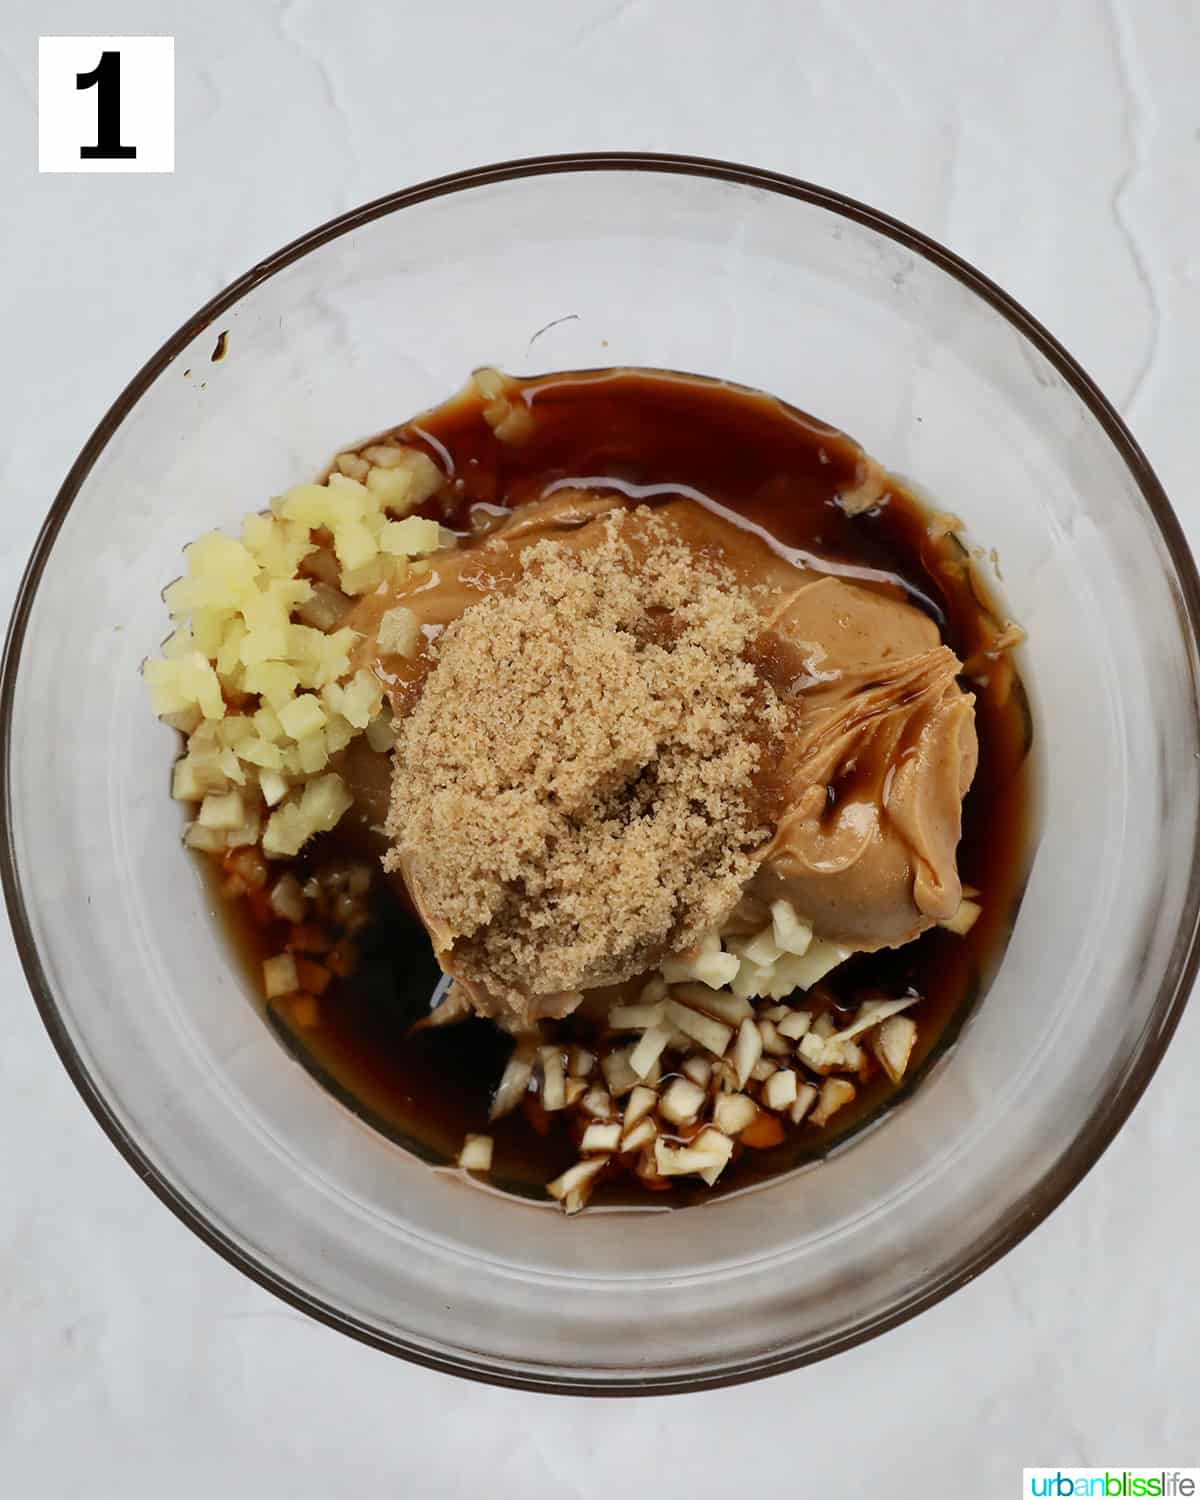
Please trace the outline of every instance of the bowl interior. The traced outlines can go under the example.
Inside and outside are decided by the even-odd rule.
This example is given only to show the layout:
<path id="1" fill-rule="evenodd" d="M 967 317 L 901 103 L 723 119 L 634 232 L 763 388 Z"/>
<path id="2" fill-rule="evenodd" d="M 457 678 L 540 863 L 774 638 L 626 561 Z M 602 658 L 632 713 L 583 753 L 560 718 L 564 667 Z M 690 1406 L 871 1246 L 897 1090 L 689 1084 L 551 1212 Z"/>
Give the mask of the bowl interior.
<path id="1" fill-rule="evenodd" d="M 397 1351 L 466 1373 L 562 1389 L 668 1389 L 741 1377 L 833 1351 L 925 1305 L 1017 1239 L 1086 1171 L 1146 1083 L 1187 993 L 1196 916 L 1197 728 L 1194 572 L 1155 483 L 1109 410 L 1031 323 L 916 238 L 822 193 L 667 163 L 632 170 L 599 161 L 528 173 L 482 173 L 434 193 L 401 195 L 243 283 L 136 382 L 64 489 L 19 610 L 6 679 L 9 896 L 36 995 L 88 1100 L 169 1201 L 227 1254 L 306 1308 Z M 897 1111 L 818 1166 L 764 1188 L 680 1212 L 594 1212 L 577 1221 L 484 1190 L 414 1161 L 323 1092 L 270 1034 L 227 952 L 167 793 L 175 737 L 151 720 L 138 668 L 167 632 L 160 591 L 178 572 L 181 546 L 319 471 L 334 452 L 441 399 L 482 363 L 520 373 L 618 364 L 668 366 L 761 387 L 845 429 L 998 552 L 1007 604 L 1030 636 L 1022 658 L 1036 721 L 1041 844 L 1001 973 L 953 1049 Z"/>

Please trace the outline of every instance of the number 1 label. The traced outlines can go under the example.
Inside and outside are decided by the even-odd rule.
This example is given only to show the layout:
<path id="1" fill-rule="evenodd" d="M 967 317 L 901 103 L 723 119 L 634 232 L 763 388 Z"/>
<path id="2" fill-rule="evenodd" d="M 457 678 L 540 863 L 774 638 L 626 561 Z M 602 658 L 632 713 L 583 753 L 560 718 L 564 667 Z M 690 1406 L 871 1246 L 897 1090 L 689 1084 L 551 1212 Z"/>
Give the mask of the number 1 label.
<path id="1" fill-rule="evenodd" d="M 89 72 L 76 74 L 76 88 L 81 89 L 97 89 L 97 144 L 80 147 L 80 159 L 107 160 L 135 159 L 137 155 L 137 147 L 120 145 L 121 71 L 121 55 L 119 51 L 105 50 L 95 68 Z"/>
<path id="2" fill-rule="evenodd" d="M 38 80 L 39 171 L 52 173 L 133 172 L 171 172 L 174 168 L 174 39 L 170 37 L 43 37 L 39 39 Z"/>

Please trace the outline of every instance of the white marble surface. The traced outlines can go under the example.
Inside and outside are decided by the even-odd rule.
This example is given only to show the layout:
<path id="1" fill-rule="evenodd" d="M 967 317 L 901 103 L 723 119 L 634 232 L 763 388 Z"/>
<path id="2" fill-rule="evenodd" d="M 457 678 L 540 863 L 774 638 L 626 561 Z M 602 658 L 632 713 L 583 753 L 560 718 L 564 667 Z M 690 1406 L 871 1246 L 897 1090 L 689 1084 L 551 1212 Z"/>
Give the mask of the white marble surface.
<path id="1" fill-rule="evenodd" d="M 7 0 L 0 13 L 1 412 L 0 592 L 5 610 L 52 492 L 113 395 L 169 330 L 254 260 L 334 213 L 408 182 L 487 160 L 558 150 L 653 147 L 750 161 L 834 186 L 925 228 L 991 273 L 1061 337 L 1126 412 L 1196 543 L 1200 537 L 1194 454 L 1200 342 L 1200 105 L 1196 89 L 1200 10 L 1195 0 L 821 0 L 533 0 L 370 3 L 366 0 Z M 84 1495 L 191 1499 L 213 1492 L 316 1497 L 361 1484 L 413 1496 L 635 1493 L 696 1497 L 753 1492 L 921 1496 L 932 1481 L 983 1497 L 1017 1495 L 1023 1464 L 1199 1464 L 1197 1265 L 1200 1011 L 1186 1016 L 1168 1058 L 1126 1130 L 1066 1205 L 1005 1261 L 936 1309 L 863 1349 L 765 1384 L 687 1398 L 583 1403 L 487 1389 L 410 1368 L 306 1321 L 210 1254 L 139 1184 L 83 1109 L 44 1036 L 5 931 L 0 963 L 0 1493 L 25 1500 Z M 178 167 L 172 177 L 39 177 L 35 171 L 34 62 L 37 33 L 176 34 Z"/>

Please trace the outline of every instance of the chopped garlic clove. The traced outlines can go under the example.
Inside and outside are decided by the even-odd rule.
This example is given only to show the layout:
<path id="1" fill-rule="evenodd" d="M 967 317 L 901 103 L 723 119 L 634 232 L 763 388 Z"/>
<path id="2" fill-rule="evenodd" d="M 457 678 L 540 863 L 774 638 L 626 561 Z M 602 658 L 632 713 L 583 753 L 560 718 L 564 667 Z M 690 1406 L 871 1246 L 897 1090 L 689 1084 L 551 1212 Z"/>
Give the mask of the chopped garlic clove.
<path id="1" fill-rule="evenodd" d="M 737 1093 L 738 1085 L 736 1069 L 730 1057 L 715 1060 L 713 1067 L 713 1080 L 719 1092 Z"/>
<path id="2" fill-rule="evenodd" d="M 734 1048 L 733 1057 L 739 1089 L 744 1088 L 762 1054 L 762 1040 L 761 1035 L 754 1021 L 748 1018 L 741 1022 Z"/>
<path id="3" fill-rule="evenodd" d="M 616 1112 L 611 1095 L 604 1089 L 596 1087 L 589 1090 L 581 1097 L 580 1106 L 584 1112 L 597 1119 L 608 1119 Z"/>
<path id="4" fill-rule="evenodd" d="M 546 1191 L 555 1199 L 563 1202 L 567 1213 L 577 1212 L 585 1205 L 596 1177 L 609 1161 L 608 1156 L 598 1156 L 575 1164 L 547 1186 Z"/>
<path id="5" fill-rule="evenodd" d="M 843 1054 L 839 1045 L 831 1042 L 812 1029 L 800 1038 L 796 1054 L 811 1070 L 822 1073 L 843 1065 Z"/>
<path id="6" fill-rule="evenodd" d="M 659 1111 L 664 1118 L 674 1124 L 681 1125 L 691 1124 L 697 1117 L 706 1100 L 706 1091 L 685 1077 L 677 1077 L 668 1084 L 661 1097 Z"/>
<path id="7" fill-rule="evenodd" d="M 819 939 L 814 939 L 802 957 L 782 959 L 780 967 L 790 982 L 792 987 L 807 990 L 851 955 L 851 949 Z"/>
<path id="8" fill-rule="evenodd" d="M 523 1039 L 517 1043 L 507 1062 L 492 1099 L 488 1118 L 494 1121 L 508 1114 L 519 1105 L 527 1090 L 532 1077 L 534 1059 L 536 1055 L 535 1045 L 530 1039 Z"/>
<path id="9" fill-rule="evenodd" d="M 807 1032 L 811 1025 L 811 1014 L 806 1011 L 790 1011 L 788 1015 L 777 1024 L 778 1033 L 792 1041 L 799 1041 Z"/>
<path id="10" fill-rule="evenodd" d="M 632 1091 L 626 1103 L 623 1119 L 625 1127 L 629 1129 L 652 1111 L 658 1102 L 658 1093 L 653 1089 L 638 1084 Z"/>
<path id="11" fill-rule="evenodd" d="M 489 1172 L 492 1166 L 494 1142 L 492 1137 L 485 1135 L 467 1134 L 458 1158 L 458 1166 L 467 1171 Z"/>
<path id="12" fill-rule="evenodd" d="M 880 1062 L 892 1084 L 898 1083 L 906 1070 L 917 1035 L 917 1024 L 908 1016 L 894 1016 L 884 1021 L 871 1043 L 871 1049 Z"/>
<path id="13" fill-rule="evenodd" d="M 704 1173 L 715 1169 L 718 1173 L 727 1162 L 732 1151 L 732 1141 L 709 1127 L 688 1146 L 678 1147 L 671 1145 L 660 1137 L 655 1144 L 655 1164 L 659 1175 L 666 1177 Z"/>
<path id="14" fill-rule="evenodd" d="M 825 1125 L 833 1114 L 851 1102 L 857 1096 L 855 1086 L 844 1078 L 832 1077 L 825 1080 L 819 1092 L 817 1104 L 809 1116 L 811 1123 L 820 1126 Z"/>
<path id="15" fill-rule="evenodd" d="M 834 1033 L 830 1040 L 840 1042 L 845 1042 L 894 1015 L 918 1003 L 920 997 L 915 994 L 897 1000 L 876 1000 L 864 1002 L 850 1025 Z"/>
<path id="16" fill-rule="evenodd" d="M 670 1033 L 664 1028 L 655 1026 L 646 1031 L 629 1056 L 629 1065 L 638 1080 L 646 1080 L 670 1040 Z"/>
<path id="17" fill-rule="evenodd" d="M 798 1093 L 796 1072 L 786 1069 L 780 1069 L 771 1075 L 764 1085 L 763 1092 L 763 1100 L 767 1107 L 778 1112 L 786 1110 L 796 1101 Z"/>
<path id="18" fill-rule="evenodd" d="M 572 1045 L 567 1048 L 568 1068 L 568 1074 L 575 1079 L 587 1078 L 594 1070 L 596 1063 L 595 1054 L 579 1045 Z"/>
<path id="19" fill-rule="evenodd" d="M 732 1036 L 732 1031 L 729 1026 L 672 999 L 665 1002 L 666 1017 L 686 1036 L 717 1056 L 724 1055 Z"/>
<path id="20" fill-rule="evenodd" d="M 802 1122 L 818 1098 L 818 1089 L 810 1083 L 804 1083 L 798 1089 L 796 1099 L 790 1107 L 788 1113 L 791 1122 L 798 1125 Z"/>
<path id="21" fill-rule="evenodd" d="M 859 1071 L 863 1068 L 865 1061 L 865 1055 L 860 1045 L 855 1041 L 843 1041 L 838 1043 L 842 1051 L 843 1059 L 842 1065 L 846 1070 Z"/>
<path id="22" fill-rule="evenodd" d="M 592 1123 L 585 1129 L 580 1145 L 580 1150 L 584 1152 L 599 1151 L 609 1153 L 617 1149 L 621 1138 L 621 1124 L 614 1123 Z"/>
<path id="23" fill-rule="evenodd" d="M 764 1018 L 757 1022 L 761 1038 L 764 1052 L 777 1056 L 788 1056 L 792 1050 L 789 1040 L 782 1036 L 772 1021 Z"/>
<path id="24" fill-rule="evenodd" d="M 739 997 L 724 989 L 717 990 L 696 982 L 677 984 L 672 993 L 692 1009 L 701 1011 L 733 1027 L 753 1012 L 748 1000 Z"/>
<path id="25" fill-rule="evenodd" d="M 720 937 L 709 933 L 695 948 L 675 954 L 661 963 L 660 972 L 669 984 L 697 980 L 714 989 L 719 989 L 732 981 L 738 971 L 739 962 L 735 955 L 722 951 Z"/>
<path id="26" fill-rule="evenodd" d="M 780 958 L 782 950 L 775 941 L 772 927 L 767 927 L 742 944 L 741 957 L 760 966 L 770 966 Z"/>
<path id="27" fill-rule="evenodd" d="M 741 961 L 738 973 L 731 982 L 730 987 L 733 995 L 739 1000 L 748 1001 L 761 996 L 764 992 L 764 987 L 770 983 L 772 976 L 771 970 L 761 968 L 748 961 Z"/>
<path id="28" fill-rule="evenodd" d="M 739 961 L 734 955 L 724 952 L 703 954 L 693 967 L 693 974 L 696 979 L 713 989 L 719 989 L 730 983 L 739 970 Z"/>
<path id="29" fill-rule="evenodd" d="M 649 1118 L 645 1118 L 627 1130 L 621 1138 L 619 1150 L 623 1153 L 629 1153 L 640 1150 L 651 1144 L 657 1136 L 657 1129 L 653 1120 Z"/>
<path id="30" fill-rule="evenodd" d="M 758 1107 L 754 1100 L 744 1093 L 719 1095 L 714 1106 L 713 1120 L 716 1128 L 728 1136 L 736 1136 L 751 1125 L 758 1116 Z"/>
<path id="31" fill-rule="evenodd" d="M 639 1074 L 631 1067 L 631 1056 L 632 1048 L 615 1050 L 609 1053 L 602 1059 L 601 1069 L 612 1097 L 620 1097 L 630 1092 L 641 1080 Z"/>
<path id="32" fill-rule="evenodd" d="M 613 1031 L 632 1030 L 644 1031 L 661 1023 L 664 1012 L 662 1003 L 623 1005 L 611 1007 L 608 1016 L 608 1025 Z"/>
<path id="33" fill-rule="evenodd" d="M 813 937 L 811 925 L 799 918 L 791 904 L 785 900 L 778 900 L 771 905 L 773 935 L 776 944 L 782 952 L 803 957 L 810 945 Z"/>
<path id="34" fill-rule="evenodd" d="M 712 1063 L 706 1058 L 696 1055 L 687 1058 L 682 1065 L 682 1071 L 684 1076 L 703 1089 L 707 1089 L 712 1075 Z"/>
<path id="35" fill-rule="evenodd" d="M 543 1077 L 541 1097 L 543 1107 L 549 1112 L 555 1112 L 565 1107 L 565 1073 L 562 1052 L 558 1046 L 551 1045 L 539 1048 Z"/>
<path id="36" fill-rule="evenodd" d="M 721 1132 L 710 1127 L 701 1133 L 692 1143 L 694 1149 L 712 1153 L 715 1158 L 714 1165 L 702 1169 L 699 1174 L 708 1186 L 714 1185 L 731 1158 L 733 1149 L 733 1142 Z"/>

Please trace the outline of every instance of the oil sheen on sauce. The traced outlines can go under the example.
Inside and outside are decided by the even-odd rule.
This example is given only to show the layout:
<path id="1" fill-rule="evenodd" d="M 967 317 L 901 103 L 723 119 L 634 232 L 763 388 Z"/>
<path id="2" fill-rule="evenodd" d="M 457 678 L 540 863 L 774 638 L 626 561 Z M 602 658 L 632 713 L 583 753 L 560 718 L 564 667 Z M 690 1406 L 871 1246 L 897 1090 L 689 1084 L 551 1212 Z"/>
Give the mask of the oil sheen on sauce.
<path id="1" fill-rule="evenodd" d="M 452 529 L 467 532 L 473 507 L 514 507 L 563 487 L 617 488 L 650 504 L 681 495 L 724 508 L 817 568 L 846 573 L 870 587 L 898 589 L 936 620 L 944 640 L 967 666 L 963 684 L 976 694 L 979 769 L 965 802 L 959 868 L 964 883 L 979 888 L 982 915 L 965 939 L 935 928 L 905 947 L 852 957 L 809 997 L 851 1009 L 865 993 L 918 991 L 918 1038 L 908 1072 L 897 1089 L 879 1072 L 825 1129 L 801 1124 L 776 1148 L 743 1151 L 715 1190 L 725 1193 L 817 1159 L 917 1084 L 985 991 L 1003 952 L 1021 894 L 1027 863 L 1031 724 L 1025 692 L 1008 654 L 988 654 L 1004 622 L 960 542 L 931 524 L 929 511 L 890 475 L 880 501 L 858 515 L 839 502 L 862 484 L 863 452 L 850 438 L 768 396 L 712 381 L 651 371 L 611 370 L 531 377 L 518 383 L 535 419 L 532 437 L 519 448 L 499 442 L 482 416 L 483 401 L 470 391 L 394 430 L 397 438 L 425 449 L 452 476 L 451 497 L 422 508 Z M 361 958 L 356 971 L 324 992 L 317 1026 L 299 1031 L 270 1009 L 269 1020 L 296 1057 L 317 1079 L 372 1126 L 432 1163 L 453 1163 L 467 1131 L 495 1136 L 492 1186 L 540 1200 L 544 1185 L 578 1158 L 565 1129 L 542 1132 L 520 1111 L 489 1125 L 488 1106 L 512 1043 L 488 1021 L 409 1033 L 413 1023 L 428 1014 L 441 978 L 424 929 L 382 875 L 371 889 L 372 919 L 360 937 Z M 350 816 L 303 852 L 300 874 L 341 852 L 377 857 L 382 848 Z M 633 1179 L 604 1186 L 593 1202 L 683 1204 L 713 1192 L 689 1181 L 652 1195 Z M 238 902 L 219 902 L 256 983 L 261 960 L 275 950 L 271 933 L 250 924 Z M 588 1041 L 585 1020 L 569 1017 L 556 1035 Z"/>

